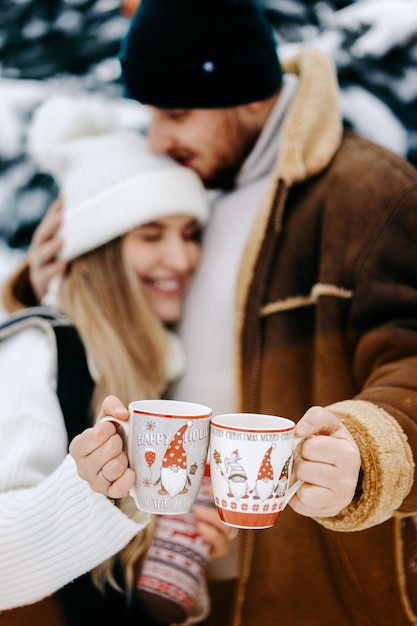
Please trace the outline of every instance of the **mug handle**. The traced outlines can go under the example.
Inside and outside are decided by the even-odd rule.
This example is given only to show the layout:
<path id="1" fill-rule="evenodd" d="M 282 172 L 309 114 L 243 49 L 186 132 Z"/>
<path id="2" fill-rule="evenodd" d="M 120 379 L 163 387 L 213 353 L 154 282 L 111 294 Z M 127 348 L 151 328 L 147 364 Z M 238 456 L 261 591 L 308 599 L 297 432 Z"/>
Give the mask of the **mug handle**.
<path id="1" fill-rule="evenodd" d="M 306 481 L 299 479 L 288 489 L 284 499 L 283 510 L 287 505 L 291 499 L 295 494 L 301 485 Z M 296 437 L 294 439 L 294 451 L 305 439 L 306 438 Z"/>
<path id="2" fill-rule="evenodd" d="M 120 433 L 123 439 L 123 444 L 126 452 L 128 448 L 128 438 L 130 431 L 130 420 L 124 421 L 119 419 L 112 416 L 104 416 L 97 421 L 100 422 L 108 422 L 110 421 L 121 426 L 124 434 Z M 129 494 L 133 499 L 138 509 L 139 505 L 137 499 L 136 493 L 133 485 L 129 490 Z"/>
<path id="3" fill-rule="evenodd" d="M 110 421 L 115 423 L 121 426 L 124 432 L 125 438 L 124 443 L 126 443 L 126 438 L 129 436 L 130 428 L 129 420 L 121 420 L 112 416 L 105 416 L 96 421 L 98 422 L 108 422 Z"/>

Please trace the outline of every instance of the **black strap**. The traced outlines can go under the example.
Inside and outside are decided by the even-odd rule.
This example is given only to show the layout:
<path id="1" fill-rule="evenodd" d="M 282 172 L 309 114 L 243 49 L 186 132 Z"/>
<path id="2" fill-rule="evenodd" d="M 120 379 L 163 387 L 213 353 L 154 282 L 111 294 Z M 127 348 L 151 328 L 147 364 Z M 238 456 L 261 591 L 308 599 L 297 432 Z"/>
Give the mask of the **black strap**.
<path id="1" fill-rule="evenodd" d="M 89 371 L 85 351 L 77 331 L 66 316 L 54 309 L 49 307 L 38 306 L 25 309 L 14 314 L 0 324 L 0 340 L 28 327 L 33 326 L 42 326 L 50 335 L 52 340 L 56 340 L 57 358 L 57 394 L 65 422 L 69 442 L 76 435 L 92 424 L 92 417 L 90 411 L 90 404 L 94 386 L 94 382 Z"/>
<path id="2" fill-rule="evenodd" d="M 94 387 L 94 383 L 89 371 L 85 351 L 77 331 L 73 326 L 63 326 L 55 325 L 54 327 L 57 343 L 58 371 L 57 386 L 57 393 L 65 421 L 69 442 L 77 434 L 93 424 L 90 410 L 90 404 Z"/>

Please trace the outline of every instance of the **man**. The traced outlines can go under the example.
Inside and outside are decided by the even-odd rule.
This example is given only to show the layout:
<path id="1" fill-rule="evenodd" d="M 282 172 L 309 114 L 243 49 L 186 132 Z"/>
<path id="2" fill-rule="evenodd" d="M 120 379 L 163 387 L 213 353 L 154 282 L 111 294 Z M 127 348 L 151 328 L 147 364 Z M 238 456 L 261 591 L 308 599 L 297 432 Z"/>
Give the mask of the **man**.
<path id="1" fill-rule="evenodd" d="M 416 531 L 412 515 L 417 509 L 415 458 L 417 451 L 417 293 L 415 245 L 417 234 L 417 172 L 408 162 L 342 129 L 338 107 L 338 89 L 332 63 L 317 50 L 303 49 L 279 65 L 272 33 L 258 5 L 251 0 L 142 0 L 126 39 L 121 59 L 127 95 L 151 107 L 149 139 L 152 150 L 167 152 L 185 166 L 194 168 L 213 192 L 213 213 L 204 237 L 202 263 L 190 292 L 180 330 L 188 353 L 188 370 L 176 391 L 176 397 L 211 405 L 215 414 L 236 411 L 270 413 L 298 420 L 296 436 L 307 437 L 293 471 L 304 482 L 272 530 L 241 532 L 237 582 L 229 624 L 246 626 L 283 624 L 317 626 L 416 624 L 417 572 L 414 566 Z M 114 497 L 127 486 L 115 471 L 107 495 Z M 34 247 L 32 256 L 43 264 L 45 257 Z M 112 413 L 114 400 L 109 399 L 102 410 Z"/>

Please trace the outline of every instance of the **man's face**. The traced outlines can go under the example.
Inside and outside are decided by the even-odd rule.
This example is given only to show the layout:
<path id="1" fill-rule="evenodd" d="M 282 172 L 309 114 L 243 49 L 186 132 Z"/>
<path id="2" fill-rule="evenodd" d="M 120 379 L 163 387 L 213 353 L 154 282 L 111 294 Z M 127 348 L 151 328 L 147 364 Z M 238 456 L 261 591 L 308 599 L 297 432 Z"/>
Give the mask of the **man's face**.
<path id="1" fill-rule="evenodd" d="M 150 108 L 151 116 L 151 123 L 149 131 L 150 150 L 155 153 L 165 152 L 181 164 L 194 170 L 199 174 L 207 188 L 221 188 L 225 189 L 233 187 L 237 175 L 244 161 L 251 150 L 259 134 L 259 129 L 254 122 L 248 105 L 221 109 L 197 109 L 185 110 Z"/>

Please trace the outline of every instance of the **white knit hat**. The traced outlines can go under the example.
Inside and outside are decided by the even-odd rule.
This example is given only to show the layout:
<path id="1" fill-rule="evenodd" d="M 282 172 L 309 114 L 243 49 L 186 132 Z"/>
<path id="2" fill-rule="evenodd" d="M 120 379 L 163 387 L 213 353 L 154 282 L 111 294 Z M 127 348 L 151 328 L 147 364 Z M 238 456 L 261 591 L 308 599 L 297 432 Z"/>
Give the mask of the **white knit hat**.
<path id="1" fill-rule="evenodd" d="M 60 235 L 63 239 L 63 247 L 59 257 L 69 260 L 96 248 L 141 225 L 165 216 L 180 214 L 193 216 L 203 224 L 207 221 L 209 211 L 207 194 L 197 174 L 192 170 L 182 166 L 164 155 L 153 155 L 148 151 L 146 139 L 136 131 L 115 128 L 110 107 L 102 100 L 87 98 L 75 100 L 65 97 L 54 97 L 41 105 L 36 111 L 28 135 L 28 151 L 42 170 L 54 176 L 60 188 L 64 210 L 62 227 Z"/>

